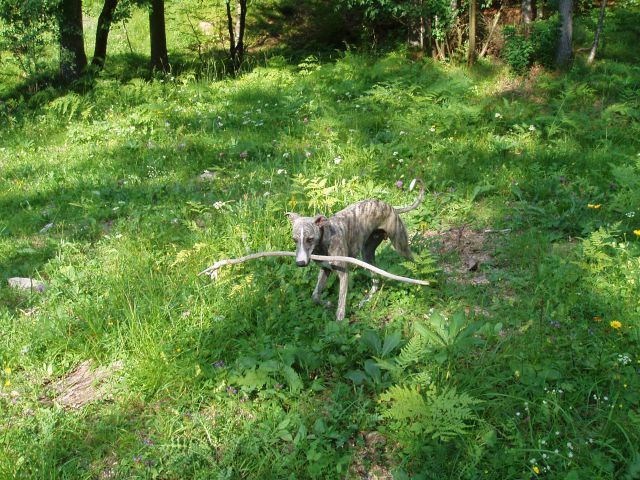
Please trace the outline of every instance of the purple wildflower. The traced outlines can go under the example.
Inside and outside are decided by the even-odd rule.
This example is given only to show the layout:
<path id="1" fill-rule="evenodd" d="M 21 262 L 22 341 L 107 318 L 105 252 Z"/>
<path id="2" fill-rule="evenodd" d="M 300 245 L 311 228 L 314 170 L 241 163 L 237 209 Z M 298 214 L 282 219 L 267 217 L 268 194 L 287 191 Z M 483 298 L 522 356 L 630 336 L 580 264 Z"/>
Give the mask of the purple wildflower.
<path id="1" fill-rule="evenodd" d="M 560 183 L 565 183 L 566 181 L 566 177 L 563 175 L 562 174 L 559 178 Z"/>
<path id="2" fill-rule="evenodd" d="M 223 368 L 225 366 L 225 362 L 223 360 L 219 360 L 212 365 L 217 368 Z"/>
<path id="3" fill-rule="evenodd" d="M 144 445 L 150 446 L 154 446 L 154 442 L 149 438 L 144 438 L 142 441 Z"/>
<path id="4" fill-rule="evenodd" d="M 230 386 L 226 388 L 227 392 L 231 394 L 232 395 L 236 395 L 238 393 L 237 389 L 231 386 Z"/>
<path id="5" fill-rule="evenodd" d="M 140 463 L 142 460 L 142 455 L 134 455 L 133 457 L 133 461 L 136 463 Z"/>
<path id="6" fill-rule="evenodd" d="M 240 157 L 241 158 L 247 158 L 248 156 L 248 152 L 246 151 L 242 151 L 242 153 L 241 151 L 239 155 Z"/>
<path id="7" fill-rule="evenodd" d="M 403 181 L 402 180 L 398 180 L 395 182 L 395 186 L 400 189 L 402 189 L 403 185 Z"/>

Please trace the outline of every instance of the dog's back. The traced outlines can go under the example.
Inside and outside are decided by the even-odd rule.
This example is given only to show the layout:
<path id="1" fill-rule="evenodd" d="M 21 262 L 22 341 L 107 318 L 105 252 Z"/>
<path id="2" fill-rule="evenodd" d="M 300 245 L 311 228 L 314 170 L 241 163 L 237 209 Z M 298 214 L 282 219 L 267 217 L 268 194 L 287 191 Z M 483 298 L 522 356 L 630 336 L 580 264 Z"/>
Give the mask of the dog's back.
<path id="1" fill-rule="evenodd" d="M 339 254 L 335 250 L 336 244 L 335 237 L 340 237 L 341 253 L 350 256 L 358 255 L 362 250 L 367 240 L 376 232 L 381 234 L 390 239 L 398 253 L 409 260 L 413 258 L 409 247 L 406 229 L 395 208 L 382 200 L 364 200 L 348 207 L 338 212 L 328 219 L 327 224 L 332 235 L 327 246 L 329 253 Z"/>

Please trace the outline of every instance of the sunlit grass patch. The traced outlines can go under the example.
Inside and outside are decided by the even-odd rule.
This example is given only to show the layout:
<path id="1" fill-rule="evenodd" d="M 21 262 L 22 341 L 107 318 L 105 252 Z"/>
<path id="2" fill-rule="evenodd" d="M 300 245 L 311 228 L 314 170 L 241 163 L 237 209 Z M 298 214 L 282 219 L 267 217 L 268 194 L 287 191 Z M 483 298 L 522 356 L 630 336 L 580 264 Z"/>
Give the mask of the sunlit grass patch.
<path id="1" fill-rule="evenodd" d="M 176 78 L 118 80 L 105 73 L 86 92 L 73 93 L 51 87 L 11 110 L 3 109 L 0 156 L 0 410 L 7 456 L 0 460 L 0 476 L 39 477 L 55 471 L 62 476 L 181 477 L 349 477 L 369 454 L 377 469 L 404 476 L 525 478 L 546 475 L 605 477 L 631 473 L 638 443 L 637 310 L 640 213 L 634 66 L 601 63 L 591 72 L 577 69 L 564 78 L 544 73 L 520 85 L 495 64 L 473 71 L 428 60 L 410 61 L 400 51 L 381 58 L 350 52 L 327 64 L 312 58 L 298 65 L 266 64 L 233 80 L 211 81 L 183 75 Z M 428 290 L 385 281 L 377 297 L 359 309 L 371 276 L 358 270 L 351 278 L 349 322 L 335 323 L 332 311 L 310 301 L 317 269 L 299 269 L 285 259 L 264 259 L 223 270 L 215 283 L 196 274 L 214 261 L 255 251 L 293 249 L 286 211 L 329 214 L 364 198 L 379 198 L 398 206 L 410 204 L 418 193 L 407 189 L 413 177 L 421 177 L 428 190 L 420 209 L 403 215 L 418 262 L 405 266 L 387 243 L 378 250 L 382 267 L 434 281 Z M 90 358 L 101 367 L 122 363 L 113 393 L 72 412 L 47 402 L 56 400 L 49 387 Z M 48 287 L 42 294 L 8 289 L 6 280 L 14 275 L 42 279 Z M 331 281 L 327 297 L 335 300 L 337 284 Z M 145 27 L 139 18 L 129 32 Z"/>

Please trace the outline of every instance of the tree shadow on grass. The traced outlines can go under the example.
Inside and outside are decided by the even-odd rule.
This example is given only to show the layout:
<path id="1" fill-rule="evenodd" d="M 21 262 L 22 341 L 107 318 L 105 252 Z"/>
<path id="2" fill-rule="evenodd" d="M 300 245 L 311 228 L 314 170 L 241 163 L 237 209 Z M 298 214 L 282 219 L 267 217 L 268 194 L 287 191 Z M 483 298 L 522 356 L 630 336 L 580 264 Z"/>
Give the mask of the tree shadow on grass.
<path id="1" fill-rule="evenodd" d="M 167 402 L 189 411 L 201 398 L 212 400 L 211 387 L 237 382 L 236 378 L 293 354 L 292 367 L 301 380 L 305 394 L 318 377 L 329 386 L 318 395 L 318 402 L 333 389 L 352 387 L 343 377 L 348 370 L 360 368 L 367 357 L 349 341 L 369 326 L 364 322 L 334 331 L 333 310 L 325 311 L 310 301 L 316 271 L 299 272 L 294 266 L 273 262 L 244 267 L 223 285 L 204 287 L 195 280 L 175 279 L 187 270 L 167 270 L 160 275 L 150 268 L 135 279 L 149 284 L 122 283 L 119 292 L 107 291 L 105 303 L 87 312 L 100 316 L 111 315 L 123 324 L 117 332 L 77 326 L 94 318 L 90 315 L 74 317 L 63 331 L 75 341 L 70 344 L 73 354 L 85 354 L 88 343 L 104 356 L 117 353 L 99 350 L 101 344 L 116 338 L 134 342 L 137 330 L 126 331 L 129 325 L 160 323 L 156 339 L 165 355 L 171 354 L 167 364 L 156 351 L 135 350 L 142 356 L 131 379 L 136 392 L 151 400 L 167 392 L 191 392 L 181 399 L 176 393 Z M 59 233 L 59 240 L 90 244 L 104 237 L 108 223 L 115 229 L 131 222 L 131 237 L 147 241 L 152 238 L 157 249 L 170 251 L 169 246 L 186 247 L 207 239 L 181 225 L 171 224 L 172 210 L 190 201 L 203 201 L 208 190 L 194 179 L 201 169 L 212 166 L 248 175 L 272 152 L 252 130 L 243 130 L 240 117 L 229 124 L 242 140 L 232 146 L 236 155 L 247 145 L 254 145 L 258 160 L 237 165 L 238 157 L 222 161 L 213 148 L 217 140 L 193 142 L 180 157 L 177 148 L 155 147 L 151 156 L 119 144 L 111 151 L 112 170 L 43 192 L 16 193 L 2 198 L 1 211 L 16 212 L 8 234 L 15 238 L 35 233 L 48 220 L 35 214 L 54 198 L 61 205 L 52 220 L 72 227 Z M 494 291 L 497 317 L 486 319 L 491 322 L 505 321 L 505 337 L 492 338 L 492 349 L 470 351 L 455 367 L 467 371 L 465 388 L 471 388 L 477 396 L 494 400 L 496 390 L 513 388 L 513 366 L 499 355 L 512 355 L 517 365 L 531 365 L 518 388 L 522 398 L 535 399 L 535 393 L 545 386 L 592 376 L 589 345 L 581 347 L 590 337 L 584 323 L 596 308 L 605 315 L 616 314 L 616 300 L 592 289 L 571 303 L 562 336 L 554 334 L 553 307 L 562 305 L 562 288 L 573 290 L 574 283 L 549 282 L 549 277 L 536 276 L 544 253 L 528 255 L 515 242 L 511 257 L 521 251 L 521 268 L 531 270 L 513 278 L 517 287 L 512 304 Z M 117 425 L 116 439 L 125 439 L 118 456 L 133 469 L 138 468 L 135 456 L 140 454 L 137 430 L 145 421 L 126 421 L 127 406 L 125 401 L 120 414 L 78 420 L 77 429 L 54 433 L 45 451 L 54 451 L 54 459 L 42 464 L 48 468 L 90 469 L 91 459 L 108 457 L 105 446 Z M 282 137 L 293 136 L 302 147 L 304 141 L 304 97 L 295 88 L 249 87 L 230 96 L 230 102 L 240 110 L 260 100 L 283 102 L 294 123 L 282 118 Z M 352 133 L 359 148 L 375 132 L 384 132 L 383 124 L 374 121 L 353 125 L 348 118 L 338 115 L 329 119 L 337 130 Z M 473 169 L 459 161 L 442 170 L 452 181 L 471 183 L 478 175 L 493 172 L 503 157 Z M 374 85 L 391 81 L 400 75 L 390 67 L 345 85 L 345 90 L 362 95 Z M 23 269 L 29 273 L 49 261 L 50 249 L 30 260 L 15 254 L 0 269 Z M 199 130 L 199 125 L 216 117 L 192 118 L 177 113 L 169 119 L 193 135 L 214 136 L 214 130 Z M 156 167 L 177 170 L 173 179 L 142 175 L 151 159 L 170 158 Z M 203 316 L 186 327 L 181 322 L 190 294 Z M 235 187 L 228 192 L 229 197 L 238 201 L 260 185 L 260 177 L 252 183 Z M 279 398 L 274 384 L 288 385 L 282 372 L 272 372 L 266 382 L 273 385 L 273 401 Z M 497 402 L 484 411 L 499 425 L 505 404 Z M 236 370 L 232 380 L 214 365 L 222 359 Z M 487 447 L 487 460 L 509 457 L 508 452 Z M 80 173 L 97 168 L 89 157 L 75 166 Z M 588 381 L 601 385 L 609 380 L 604 369 Z M 307 429 L 326 413 L 309 411 Z M 458 291 L 456 301 L 475 301 L 473 293 Z M 143 178 L 136 184 L 119 183 L 129 173 Z M 179 413 L 171 416 L 172 424 L 183 426 L 188 420 Z M 425 315 L 432 303 L 416 302 L 416 310 Z M 390 182 L 390 172 L 380 170 L 376 175 L 380 182 Z M 561 270 L 562 261 L 548 261 L 547 271 Z M 572 272 L 572 282 L 590 273 L 579 268 Z M 193 393 L 201 380 L 211 382 L 203 393 Z M 439 303 L 447 308 L 454 294 L 444 294 Z M 540 422 L 539 431 L 551 431 L 556 424 Z M 235 252 L 237 237 L 225 239 L 230 250 Z M 261 451 L 251 453 L 248 448 L 245 458 L 260 460 Z M 441 72 L 434 79 L 441 83 L 452 79 Z M 481 158 L 489 160 L 492 151 L 479 149 Z M 172 428 L 161 431 L 168 446 Z M 567 349 L 576 350 L 569 361 L 561 352 Z M 188 464 L 189 451 L 175 455 Z M 591 416 L 595 411 L 588 402 L 583 411 Z M 250 209 L 260 209 L 259 202 L 249 199 Z M 543 290 L 553 285 L 563 287 L 555 293 Z M 223 232 L 211 231 L 211 240 L 218 240 Z M 608 428 L 604 417 L 597 416 L 597 424 Z M 352 290 L 369 286 L 359 279 Z M 576 333 L 571 321 L 583 321 Z M 75 444 L 76 458 L 66 452 Z M 257 414 L 256 423 L 265 422 L 263 414 Z M 96 302 L 101 289 L 93 285 L 95 297 Z M 196 364 L 202 371 L 195 381 Z M 19 208 L 28 202 L 33 210 Z M 249 392 L 250 402 L 256 394 L 254 389 Z M 255 363 L 241 363 L 250 356 Z M 412 82 L 402 78 L 401 87 Z M 142 312 L 132 320 L 136 308 Z M 514 308 L 520 301 L 526 308 Z M 137 148 L 147 148 L 143 140 Z M 251 274 L 254 279 L 241 284 Z M 540 287 L 532 293 L 531 284 Z M 204 433 L 199 437 L 206 446 Z M 523 329 L 532 318 L 532 326 Z"/>

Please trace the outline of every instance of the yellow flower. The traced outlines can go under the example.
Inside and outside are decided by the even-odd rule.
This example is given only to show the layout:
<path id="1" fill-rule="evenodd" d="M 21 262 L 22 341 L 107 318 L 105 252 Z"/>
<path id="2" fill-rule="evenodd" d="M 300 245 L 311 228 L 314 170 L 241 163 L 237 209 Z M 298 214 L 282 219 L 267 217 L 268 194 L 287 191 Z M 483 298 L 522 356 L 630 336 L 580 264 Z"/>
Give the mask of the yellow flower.
<path id="1" fill-rule="evenodd" d="M 636 236 L 640 236 L 640 229 L 635 229 L 637 230 L 633 230 L 633 232 Z"/>
<path id="2" fill-rule="evenodd" d="M 541 472 L 540 471 L 539 467 L 534 465 L 533 468 L 534 473 L 537 475 Z"/>
<path id="3" fill-rule="evenodd" d="M 595 316 L 594 315 L 593 320 L 597 322 L 601 322 L 602 321 L 602 317 L 600 316 Z"/>
<path id="4" fill-rule="evenodd" d="M 622 326 L 621 322 L 620 322 L 616 320 L 610 322 L 610 326 L 614 329 L 620 329 Z"/>
<path id="5" fill-rule="evenodd" d="M 10 375 L 12 371 L 13 370 L 9 367 L 6 367 L 5 370 L 6 375 Z"/>
<path id="6" fill-rule="evenodd" d="M 9 379 L 6 379 L 4 385 L 6 387 L 12 386 L 11 385 L 11 383 Z"/>
<path id="7" fill-rule="evenodd" d="M 593 209 L 597 209 L 601 208 L 601 204 L 588 204 L 587 207 Z"/>

